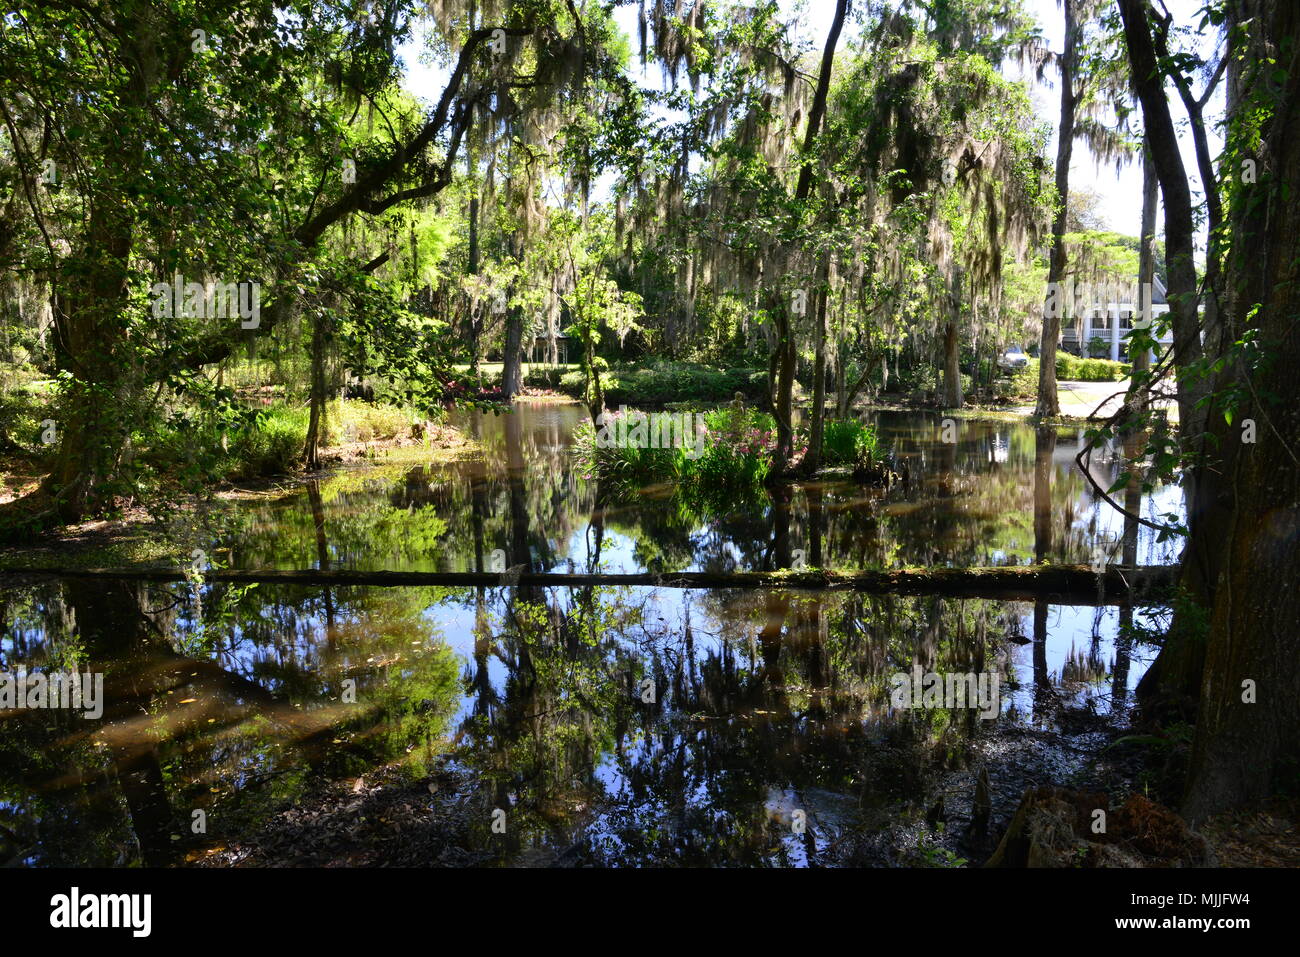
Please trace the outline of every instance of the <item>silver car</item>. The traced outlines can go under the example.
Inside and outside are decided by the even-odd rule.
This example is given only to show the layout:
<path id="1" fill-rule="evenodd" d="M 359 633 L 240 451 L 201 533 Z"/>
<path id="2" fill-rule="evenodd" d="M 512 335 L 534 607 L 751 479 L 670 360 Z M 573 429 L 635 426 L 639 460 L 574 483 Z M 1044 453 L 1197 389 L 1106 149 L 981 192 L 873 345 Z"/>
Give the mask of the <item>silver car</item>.
<path id="1" fill-rule="evenodd" d="M 1023 350 L 1018 347 L 1011 347 L 997 358 L 998 364 L 1001 369 L 1008 371 L 1016 371 L 1028 365 L 1029 357 Z"/>

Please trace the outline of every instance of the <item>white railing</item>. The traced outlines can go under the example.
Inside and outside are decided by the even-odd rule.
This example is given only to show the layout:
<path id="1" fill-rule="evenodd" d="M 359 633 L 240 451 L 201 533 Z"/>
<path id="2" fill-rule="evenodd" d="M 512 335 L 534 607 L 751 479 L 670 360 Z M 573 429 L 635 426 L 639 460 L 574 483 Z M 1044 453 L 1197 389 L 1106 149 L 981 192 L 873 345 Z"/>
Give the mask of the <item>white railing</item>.
<path id="1" fill-rule="evenodd" d="M 1069 344 L 1077 346 L 1081 355 L 1085 355 L 1093 338 L 1100 338 L 1109 345 L 1110 359 L 1118 362 L 1124 337 L 1133 330 L 1132 318 L 1135 310 L 1128 304 L 1110 303 L 1107 307 L 1107 315 L 1100 325 L 1094 325 L 1098 317 L 1088 313 L 1079 318 L 1075 323 L 1062 329 L 1062 345 Z M 1172 332 L 1166 329 L 1155 339 L 1161 346 L 1172 345 Z M 1168 313 L 1168 304 L 1154 304 L 1150 307 L 1154 317 Z"/>

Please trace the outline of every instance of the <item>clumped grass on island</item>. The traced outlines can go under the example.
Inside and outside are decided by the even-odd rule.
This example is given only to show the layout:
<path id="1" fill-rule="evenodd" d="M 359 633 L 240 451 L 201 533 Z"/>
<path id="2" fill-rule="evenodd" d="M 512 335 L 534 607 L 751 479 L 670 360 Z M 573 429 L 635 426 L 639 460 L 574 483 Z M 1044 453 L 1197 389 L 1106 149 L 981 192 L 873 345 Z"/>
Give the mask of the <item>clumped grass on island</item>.
<path id="1" fill-rule="evenodd" d="M 225 431 L 224 450 L 219 424 L 205 423 L 197 428 L 207 433 L 196 442 L 193 435 L 174 437 L 173 442 L 187 441 L 195 447 L 210 450 L 206 455 L 193 457 L 191 470 L 201 473 L 201 481 L 244 479 L 290 474 L 301 465 L 309 426 L 309 410 L 306 405 L 278 402 L 257 410 L 237 427 Z M 410 434 L 415 413 L 393 406 L 356 401 L 334 400 L 327 403 L 322 425 L 321 446 L 325 448 L 345 443 L 390 441 Z M 172 461 L 192 461 L 181 449 L 164 450 L 162 459 Z"/>
<path id="2" fill-rule="evenodd" d="M 770 452 L 774 441 L 775 423 L 771 416 L 755 410 L 722 409 L 690 414 L 688 434 L 678 439 L 675 447 L 649 447 L 648 441 L 610 442 L 599 440 L 600 430 L 590 422 L 584 422 L 575 430 L 575 445 L 580 476 L 588 480 L 598 480 L 614 491 L 628 492 L 663 482 L 675 483 L 683 492 L 710 486 L 720 492 L 751 493 L 761 489 L 770 468 Z M 646 413 L 638 411 L 608 411 L 603 421 L 609 435 L 620 435 L 638 418 L 645 420 L 664 413 Z"/>
<path id="3" fill-rule="evenodd" d="M 579 473 L 585 480 L 597 480 L 617 494 L 626 494 L 660 483 L 674 483 L 679 493 L 700 504 L 726 507 L 744 499 L 761 495 L 770 472 L 776 445 L 776 422 L 769 413 L 729 406 L 700 413 L 703 425 L 699 437 L 678 447 L 652 448 L 636 442 L 600 443 L 596 426 L 589 422 L 581 424 L 574 434 Z M 852 465 L 856 474 L 866 465 L 866 474 L 874 474 L 884 467 L 885 451 L 875 430 L 856 420 L 832 420 L 825 425 L 822 460 L 828 465 Z M 797 466 L 807 453 L 807 431 L 796 432 L 792 464 Z M 619 419 L 652 414 L 630 411 L 606 413 L 611 434 L 618 434 Z"/>
<path id="4" fill-rule="evenodd" d="M 833 465 L 846 464 L 856 466 L 883 466 L 886 456 L 882 441 L 874 429 L 855 419 L 828 420 L 824 426 L 822 452 L 823 463 Z"/>

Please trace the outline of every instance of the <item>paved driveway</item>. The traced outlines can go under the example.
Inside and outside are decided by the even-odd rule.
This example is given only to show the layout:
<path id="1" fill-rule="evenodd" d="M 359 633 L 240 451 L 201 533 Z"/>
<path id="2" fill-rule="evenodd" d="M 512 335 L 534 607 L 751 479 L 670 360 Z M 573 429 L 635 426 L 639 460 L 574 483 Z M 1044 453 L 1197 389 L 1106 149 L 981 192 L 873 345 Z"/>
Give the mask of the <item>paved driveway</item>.
<path id="1" fill-rule="evenodd" d="M 1122 380 L 1109 382 L 1058 381 L 1058 395 L 1062 415 L 1081 417 L 1087 417 L 1095 413 L 1104 416 L 1112 413 L 1118 409 L 1129 386 L 1128 378 Z M 1168 417 L 1171 422 L 1177 422 L 1177 409 L 1175 403 L 1163 403 L 1167 408 Z M 1018 412 L 1032 413 L 1035 406 L 1031 403 L 1015 408 Z"/>

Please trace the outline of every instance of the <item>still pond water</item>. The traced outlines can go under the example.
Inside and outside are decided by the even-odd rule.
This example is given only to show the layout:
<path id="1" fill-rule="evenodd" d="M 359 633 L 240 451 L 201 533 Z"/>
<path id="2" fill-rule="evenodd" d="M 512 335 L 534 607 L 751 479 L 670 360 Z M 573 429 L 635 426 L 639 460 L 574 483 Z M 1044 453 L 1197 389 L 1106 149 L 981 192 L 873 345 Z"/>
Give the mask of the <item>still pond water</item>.
<path id="1" fill-rule="evenodd" d="M 183 863 L 240 836 L 326 780 L 349 780 L 395 765 L 414 780 L 450 767 L 466 782 L 467 850 L 493 863 L 805 865 L 843 861 L 843 843 L 917 817 L 934 772 L 966 765 L 971 745 L 993 725 L 1051 729 L 1065 707 L 1122 719 L 1133 689 L 1154 652 L 1129 634 L 1148 610 L 928 597 L 637 588 L 386 588 L 0 581 L 0 672 L 71 669 L 105 673 L 105 713 L 93 721 L 66 710 L 0 711 L 0 859 L 33 866 Z M 524 404 L 511 416 L 467 415 L 458 420 L 487 450 L 482 460 L 435 466 L 361 466 L 263 500 L 234 502 L 204 516 L 194 541 L 227 567 L 459 571 L 528 567 L 535 571 L 723 571 L 773 568 L 778 548 L 811 565 L 846 569 L 1077 562 L 1173 563 L 1178 548 L 1099 501 L 1077 467 L 1078 432 L 961 420 L 957 444 L 941 442 L 938 417 L 919 413 L 870 413 L 911 479 L 887 491 L 834 482 L 797 486 L 784 502 L 741 502 L 701 513 L 661 487 L 612 503 L 574 469 L 570 434 L 586 413 L 574 404 Z M 890 676 L 919 664 L 924 671 L 992 672 L 1001 676 L 1000 714 L 986 724 L 966 710 L 908 711 L 890 707 Z M 1126 502 L 1150 518 L 1181 510 L 1181 490 L 1169 486 Z M 1095 479 L 1108 488 L 1119 470 L 1115 458 L 1094 457 Z M 506 834 L 492 830 L 493 810 L 505 809 Z M 193 835 L 194 811 L 204 811 L 207 835 Z M 801 835 L 789 825 L 796 810 L 808 821 Z"/>

